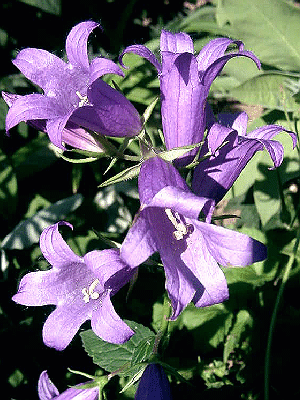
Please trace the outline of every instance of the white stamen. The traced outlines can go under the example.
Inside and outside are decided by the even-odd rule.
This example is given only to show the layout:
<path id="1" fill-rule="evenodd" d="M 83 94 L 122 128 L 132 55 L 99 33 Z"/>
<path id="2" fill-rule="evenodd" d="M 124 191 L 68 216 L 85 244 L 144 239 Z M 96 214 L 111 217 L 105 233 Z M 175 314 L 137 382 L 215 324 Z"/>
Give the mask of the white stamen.
<path id="1" fill-rule="evenodd" d="M 175 212 L 175 216 L 174 217 L 173 212 L 171 209 L 167 208 L 165 210 L 166 215 L 174 226 L 175 227 L 175 231 L 173 232 L 173 236 L 176 240 L 180 240 L 184 238 L 184 236 L 190 232 L 190 229 L 192 225 L 183 223 L 178 212 Z"/>
<path id="2" fill-rule="evenodd" d="M 100 295 L 98 292 L 94 292 L 95 289 L 99 282 L 100 282 L 99 279 L 97 279 L 92 282 L 93 283 L 89 286 L 88 290 L 87 288 L 83 288 L 82 291 L 82 295 L 83 293 L 84 297 L 83 299 L 85 303 L 88 303 L 90 299 L 90 298 L 94 300 L 98 299 Z"/>
<path id="3" fill-rule="evenodd" d="M 79 97 L 80 101 L 78 105 L 80 107 L 82 107 L 89 104 L 89 102 L 87 96 L 82 96 L 80 92 L 78 91 L 76 91 L 76 95 Z"/>

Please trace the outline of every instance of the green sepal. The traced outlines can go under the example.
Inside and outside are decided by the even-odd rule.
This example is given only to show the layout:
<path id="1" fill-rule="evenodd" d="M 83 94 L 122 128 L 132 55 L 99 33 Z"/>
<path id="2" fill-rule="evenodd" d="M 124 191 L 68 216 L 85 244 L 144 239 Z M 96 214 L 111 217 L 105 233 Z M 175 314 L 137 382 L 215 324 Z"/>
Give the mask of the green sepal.
<path id="1" fill-rule="evenodd" d="M 156 97 L 150 104 L 146 109 L 142 117 L 144 127 L 145 125 L 149 119 L 159 99 L 159 97 Z"/>
<path id="2" fill-rule="evenodd" d="M 138 346 L 134 350 L 132 358 L 131 363 L 132 366 L 147 361 L 153 353 L 155 341 L 156 341 L 156 337 L 152 335 L 150 335 L 150 336 L 141 341 Z"/>
<path id="3" fill-rule="evenodd" d="M 159 153 L 158 156 L 166 161 L 172 161 L 180 157 L 181 157 L 188 152 L 196 148 L 201 146 L 203 143 L 203 141 L 192 145 L 189 145 L 171 149 L 172 150 L 164 151 Z"/>
<path id="4" fill-rule="evenodd" d="M 116 175 L 101 183 L 98 187 L 103 187 L 120 182 L 135 178 L 139 175 L 140 170 L 141 166 L 141 162 L 120 172 Z"/>

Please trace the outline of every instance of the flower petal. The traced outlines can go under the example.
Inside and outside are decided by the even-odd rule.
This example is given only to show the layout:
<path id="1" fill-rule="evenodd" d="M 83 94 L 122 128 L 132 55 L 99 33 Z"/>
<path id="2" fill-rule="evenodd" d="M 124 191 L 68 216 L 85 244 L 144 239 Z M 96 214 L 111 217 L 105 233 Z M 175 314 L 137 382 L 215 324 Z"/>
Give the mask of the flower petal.
<path id="1" fill-rule="evenodd" d="M 166 375 L 161 365 L 157 364 L 149 364 L 144 371 L 139 383 L 137 391 L 136 390 L 135 400 L 172 400 L 170 384 Z"/>
<path id="2" fill-rule="evenodd" d="M 151 50 L 149 50 L 146 46 L 142 45 L 132 45 L 125 48 L 119 58 L 120 63 L 123 68 L 127 68 L 126 67 L 123 62 L 123 58 L 125 54 L 130 53 L 132 53 L 140 56 L 144 58 L 150 62 L 157 69 L 158 73 L 161 73 L 161 65 L 159 61 L 158 61 L 156 57 Z"/>
<path id="3" fill-rule="evenodd" d="M 197 58 L 198 65 L 199 71 L 204 71 L 212 64 L 218 59 L 224 56 L 225 52 L 229 45 L 233 43 L 237 45 L 241 49 L 243 49 L 243 43 L 240 41 L 236 41 L 231 39 L 225 38 L 218 38 L 209 41 L 201 50 L 196 58 Z"/>
<path id="4" fill-rule="evenodd" d="M 115 74 L 124 77 L 124 74 L 120 67 L 112 61 L 108 59 L 104 58 L 97 58 L 92 61 L 90 65 L 89 78 L 89 85 L 90 85 L 97 79 L 107 74 Z"/>
<path id="5" fill-rule="evenodd" d="M 30 48 L 25 48 L 19 52 L 16 58 L 12 62 L 27 78 L 40 87 L 47 93 L 52 87 L 57 88 L 58 82 L 62 82 L 59 77 L 64 75 L 67 68 L 67 64 L 63 60 L 47 51 L 42 49 Z"/>
<path id="6" fill-rule="evenodd" d="M 175 187 L 167 186 L 160 190 L 154 197 L 147 207 L 152 207 L 169 208 L 189 218 L 193 218 L 197 219 L 203 207 L 208 207 L 212 206 L 212 200 L 197 196 L 190 191 L 186 191 Z"/>
<path id="7" fill-rule="evenodd" d="M 223 273 L 212 254 L 209 251 L 203 233 L 198 228 L 196 222 L 198 221 L 191 220 L 194 230 L 187 239 L 187 247 L 181 256 L 182 261 L 184 262 L 201 284 L 198 290 L 197 289 L 192 300 L 197 307 L 202 307 L 220 303 L 228 299 L 229 293 L 225 277 Z"/>
<path id="8" fill-rule="evenodd" d="M 162 189 L 168 186 L 172 186 L 178 189 L 181 189 L 187 192 L 190 190 L 184 179 L 181 176 L 174 166 L 170 163 L 163 160 L 159 157 L 154 157 L 145 161 L 142 165 L 139 176 L 139 191 L 140 201 L 142 205 L 149 204 L 157 193 Z"/>
<path id="9" fill-rule="evenodd" d="M 78 24 L 72 28 L 66 40 L 66 51 L 68 59 L 71 65 L 77 68 L 87 72 L 89 69 L 89 63 L 87 49 L 87 44 L 88 38 L 90 34 L 96 27 L 101 26 L 97 23 L 92 21 L 86 21 Z"/>
<path id="10" fill-rule="evenodd" d="M 88 253 L 84 256 L 84 260 L 87 266 L 99 279 L 102 286 L 114 275 L 124 269 L 128 267 L 126 263 L 120 258 L 120 253 L 119 249 L 107 249 L 102 251 L 96 250 L 92 251 Z M 118 289 L 120 288 L 130 280 L 130 276 L 126 281 L 120 283 L 121 286 Z"/>
<path id="11" fill-rule="evenodd" d="M 19 284 L 18 292 L 11 299 L 17 303 L 22 304 L 28 306 L 34 306 L 53 305 L 57 304 L 57 285 L 59 280 L 57 274 L 53 272 L 53 269 L 48 271 L 42 271 L 32 272 L 25 275 L 21 280 Z"/>
<path id="12" fill-rule="evenodd" d="M 120 251 L 121 258 L 131 267 L 135 267 L 139 265 L 148 259 L 153 253 L 157 251 L 156 245 L 154 240 L 153 240 L 151 231 L 145 214 L 147 211 L 146 209 L 143 215 L 136 216 L 135 221 L 132 226 L 129 230 L 122 244 Z"/>
<path id="13" fill-rule="evenodd" d="M 235 135 L 231 135 L 227 137 L 228 141 L 218 152 L 218 154 L 200 162 L 195 169 L 192 182 L 192 190 L 199 196 L 214 199 L 217 204 L 220 201 L 233 184 L 249 161 L 258 150 L 263 150 L 264 146 L 261 142 L 253 139 L 243 140 L 240 144 L 236 145 Z"/>
<path id="14" fill-rule="evenodd" d="M 232 265 L 235 266 L 245 266 L 266 259 L 267 255 L 267 249 L 265 245 L 258 241 L 244 234 L 211 224 L 198 221 L 194 221 L 195 228 L 201 231 L 207 247 L 215 260 L 224 266 Z"/>
<path id="15" fill-rule="evenodd" d="M 67 113 L 61 116 L 55 118 L 49 119 L 46 122 L 46 131 L 52 143 L 59 148 L 64 150 L 64 147 L 62 143 L 63 141 L 63 133 L 66 127 L 67 123 L 68 123 L 73 112 L 73 110 L 72 110 Z"/>
<path id="16" fill-rule="evenodd" d="M 121 344 L 129 340 L 131 336 L 135 333 L 118 315 L 115 310 L 111 302 L 109 294 L 108 294 L 101 299 L 101 306 L 92 312 L 91 323 L 92 328 L 95 333 L 104 340 L 110 343 Z"/>
<path id="17" fill-rule="evenodd" d="M 246 136 L 247 132 L 248 116 L 246 112 L 239 112 L 237 113 L 221 113 L 217 116 L 219 124 L 220 124 L 226 127 L 235 129 L 238 133 L 239 136 Z"/>
<path id="18" fill-rule="evenodd" d="M 160 208 L 149 208 L 143 209 L 143 217 L 147 219 L 151 234 L 151 239 L 153 243 L 153 247 L 160 253 L 166 276 L 166 287 L 171 303 L 173 311 L 171 319 L 175 319 L 191 301 L 196 292 L 202 285 L 193 273 L 183 261 L 180 255 L 186 250 L 187 246 L 186 240 L 176 240 L 173 234 L 174 230 L 174 226 L 168 217 L 164 209 Z M 142 218 L 140 217 L 137 223 Z M 139 246 L 139 251 L 142 251 Z"/>
<path id="19" fill-rule="evenodd" d="M 88 318 L 85 307 L 81 307 L 76 303 L 72 304 L 64 304 L 63 306 L 59 306 L 50 314 L 45 323 L 43 327 L 43 340 L 45 344 L 49 347 L 55 348 L 57 350 L 64 350 L 70 343 L 80 327 Z"/>
<path id="20" fill-rule="evenodd" d="M 208 138 L 208 146 L 211 153 L 214 154 L 216 151 L 229 136 L 231 134 L 237 141 L 237 133 L 233 128 L 224 126 L 217 123 L 216 123 L 214 124 L 213 124 L 209 131 Z"/>
<path id="21" fill-rule="evenodd" d="M 260 68 L 260 62 L 258 59 L 252 52 L 242 50 L 244 51 L 240 51 L 237 53 L 230 53 L 223 56 L 219 58 L 207 67 L 207 68 L 203 74 L 201 80 L 202 84 L 207 88 L 207 94 L 210 87 L 213 81 L 219 74 L 224 66 L 231 58 L 243 56 L 250 58 L 255 62 L 258 68 Z"/>
<path id="22" fill-rule="evenodd" d="M 51 400 L 55 398 L 59 395 L 59 392 L 55 385 L 54 385 L 50 379 L 46 370 L 41 373 L 41 374 L 39 378 L 38 385 L 38 391 L 39 399 L 42 400 Z"/>
<path id="23" fill-rule="evenodd" d="M 58 230 L 58 227 L 62 225 L 66 225 L 72 228 L 72 225 L 66 222 L 62 221 L 55 224 L 48 227 L 49 228 L 44 229 L 40 237 L 40 247 L 42 252 L 44 256 L 48 261 L 54 268 L 60 268 L 71 263 L 82 263 L 83 259 L 74 253 L 64 240 Z"/>
<path id="24" fill-rule="evenodd" d="M 204 113 L 206 98 L 203 94 L 203 88 L 200 84 L 196 59 L 191 53 L 184 53 L 176 57 L 170 68 L 166 68 L 165 63 L 165 56 L 163 53 L 163 72 L 160 78 L 161 86 L 161 97 L 162 119 L 165 142 L 167 149 L 184 146 L 200 142 L 203 138 L 206 113 Z M 198 152 L 196 148 L 193 153 Z"/>
<path id="25" fill-rule="evenodd" d="M 178 54 L 183 53 L 189 53 L 193 54 L 194 52 L 194 47 L 193 42 L 191 38 L 187 33 L 181 32 L 174 34 L 162 29 L 160 39 L 160 48 L 161 52 L 165 52 L 178 53 Z"/>
<path id="26" fill-rule="evenodd" d="M 19 122 L 37 119 L 44 119 L 55 118 L 60 115 L 60 111 L 52 99 L 39 94 L 30 94 L 32 95 L 21 96 L 16 99 L 6 115 L 6 131 L 9 131 L 12 127 L 16 126 Z"/>
<path id="27" fill-rule="evenodd" d="M 100 153 L 104 151 L 100 143 L 98 143 L 90 133 L 86 130 L 82 128 L 75 124 L 68 122 L 62 132 L 62 142 L 74 148 L 92 152 Z"/>
<path id="28" fill-rule="evenodd" d="M 130 137 L 138 134 L 142 128 L 141 119 L 137 111 L 131 103 L 119 92 L 111 87 L 99 78 L 91 86 L 88 90 L 88 99 L 92 106 L 87 106 L 81 107 L 74 111 L 71 118 L 71 121 L 83 127 L 100 133 L 109 136 L 123 137 L 126 136 Z"/>
<path id="29" fill-rule="evenodd" d="M 79 385 L 69 388 L 53 400 L 98 400 L 99 398 L 99 387 L 88 388 L 84 389 L 80 389 L 80 385 Z"/>

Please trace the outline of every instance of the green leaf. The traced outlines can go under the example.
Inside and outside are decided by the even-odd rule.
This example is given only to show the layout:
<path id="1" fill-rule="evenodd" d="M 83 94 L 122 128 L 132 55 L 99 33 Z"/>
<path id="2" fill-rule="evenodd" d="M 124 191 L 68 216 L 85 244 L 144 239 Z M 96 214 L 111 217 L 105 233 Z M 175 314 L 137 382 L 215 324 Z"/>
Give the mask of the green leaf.
<path id="1" fill-rule="evenodd" d="M 48 137 L 43 134 L 37 138 L 32 140 L 26 146 L 22 147 L 12 155 L 12 163 L 14 166 L 17 175 L 19 179 L 28 177 L 33 175 L 37 172 L 42 170 L 53 164 L 58 158 L 55 153 L 53 146 L 49 141 Z"/>
<path id="2" fill-rule="evenodd" d="M 194 11 L 187 17 L 183 19 L 178 28 L 175 28 L 182 30 L 186 32 L 208 32 L 212 34 L 219 35 L 225 35 L 229 36 L 231 31 L 225 26 L 218 26 L 216 18 L 216 8 L 209 6 L 205 6 Z"/>
<path id="3" fill-rule="evenodd" d="M 256 180 L 254 187 L 254 199 L 256 207 L 261 219 L 263 226 L 265 226 L 271 222 L 276 225 L 280 224 L 281 198 L 281 190 L 278 181 L 277 173 L 279 174 L 282 184 L 295 177 L 299 176 L 299 160 L 297 150 L 292 148 L 291 139 L 287 133 L 281 133 L 276 136 L 276 140 L 280 141 L 284 148 L 284 157 L 282 165 L 278 169 L 277 171 L 267 169 L 272 165 L 269 154 L 266 152 L 260 153 L 259 162 L 257 165 Z M 277 220 L 272 221 L 277 214 Z"/>
<path id="4" fill-rule="evenodd" d="M 270 109 L 275 109 L 291 111 L 297 110 L 299 107 L 292 96 L 293 94 L 287 87 L 287 76 L 278 74 L 269 74 L 265 73 L 254 77 L 246 81 L 241 85 L 230 90 L 229 95 L 243 103 L 251 105 L 261 105 Z"/>
<path id="5" fill-rule="evenodd" d="M 230 355 L 241 343 L 242 337 L 247 328 L 249 327 L 251 328 L 253 324 L 253 319 L 247 310 L 240 310 L 237 315 L 236 320 L 232 328 L 228 334 L 224 346 L 223 357 L 223 361 L 225 364 L 228 360 Z"/>
<path id="6" fill-rule="evenodd" d="M 7 157 L 0 151 L 0 211 L 3 216 L 8 216 L 15 213 L 17 202 L 17 180 L 16 175 Z"/>
<path id="7" fill-rule="evenodd" d="M 219 26 L 229 29 L 226 23 L 230 23 L 230 36 L 243 41 L 247 49 L 251 49 L 262 62 L 284 70 L 300 70 L 300 44 L 299 40 L 300 10 L 291 3 L 284 0 L 219 0 L 218 2 L 216 15 Z"/>
<path id="8" fill-rule="evenodd" d="M 206 348 L 208 342 L 215 349 L 222 341 L 223 343 L 225 337 L 228 332 L 231 325 L 233 316 L 231 312 L 227 310 L 223 304 L 214 305 L 203 308 L 198 308 L 191 304 L 189 304 L 180 316 L 179 329 L 184 327 L 193 333 L 196 339 L 198 335 L 201 335 L 201 344 L 199 344 L 200 348 Z"/>
<path id="9" fill-rule="evenodd" d="M 53 14 L 59 16 L 61 15 L 61 0 L 19 0 L 19 1 L 38 8 L 45 12 Z"/>
<path id="10" fill-rule="evenodd" d="M 20 222 L 2 241 L 2 248 L 9 249 L 16 249 L 21 250 L 30 246 L 35 243 L 38 243 L 40 235 L 43 229 L 65 218 L 68 214 L 76 209 L 81 205 L 83 198 L 81 194 L 75 194 L 75 195 L 59 201 L 46 208 L 39 211 L 30 218 Z"/>
<path id="11" fill-rule="evenodd" d="M 85 349 L 89 356 L 93 358 L 94 363 L 109 372 L 114 372 L 118 370 L 118 374 L 121 375 L 131 376 L 135 374 L 139 368 L 133 368 L 136 364 L 133 365 L 133 360 L 140 362 L 144 357 L 142 348 L 148 354 L 155 334 L 148 328 L 142 325 L 132 321 L 124 320 L 135 332 L 131 339 L 123 344 L 112 344 L 104 341 L 97 336 L 92 330 L 88 330 L 80 334 Z M 151 345 L 144 346 L 149 341 Z"/>

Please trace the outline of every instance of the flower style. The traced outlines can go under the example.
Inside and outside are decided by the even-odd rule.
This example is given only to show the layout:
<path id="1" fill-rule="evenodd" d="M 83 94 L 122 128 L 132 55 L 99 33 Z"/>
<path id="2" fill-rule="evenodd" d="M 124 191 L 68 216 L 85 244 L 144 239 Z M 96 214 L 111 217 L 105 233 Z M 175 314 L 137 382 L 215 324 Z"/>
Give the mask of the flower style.
<path id="1" fill-rule="evenodd" d="M 131 279 L 133 271 L 120 259 L 118 250 L 112 249 L 88 252 L 84 257 L 77 256 L 65 242 L 58 230 L 59 225 L 71 225 L 63 221 L 46 228 L 42 233 L 40 239 L 40 247 L 44 256 L 53 267 L 49 270 L 29 273 L 22 278 L 18 291 L 12 298 L 15 302 L 29 306 L 56 305 L 56 309 L 50 314 L 43 327 L 43 339 L 45 344 L 58 350 L 66 348 L 80 327 L 86 320 L 90 320 L 93 331 L 104 340 L 113 343 L 125 343 L 134 333 L 120 318 L 115 311 L 110 299 L 115 293 Z"/>
<path id="2" fill-rule="evenodd" d="M 159 251 L 166 275 L 166 287 L 173 309 L 171 319 L 175 320 L 188 303 L 192 302 L 198 307 L 215 304 L 223 301 L 228 298 L 228 289 L 224 275 L 218 264 L 225 266 L 231 265 L 238 266 L 243 266 L 265 259 L 267 255 L 266 248 L 263 244 L 243 234 L 204 222 L 198 220 L 199 214 L 203 207 L 213 205 L 212 201 L 203 197 L 195 196 L 178 172 L 172 165 L 157 157 L 148 159 L 142 166 L 139 177 L 139 190 L 141 207 L 133 225 L 126 236 L 120 250 L 121 258 L 134 269 L 156 251 Z"/>
<path id="3" fill-rule="evenodd" d="M 167 377 L 161 365 L 157 364 L 149 364 L 144 371 L 139 383 L 135 396 L 135 400 L 172 400 L 170 385 Z"/>
<path id="4" fill-rule="evenodd" d="M 47 371 L 43 371 L 39 377 L 38 386 L 38 390 L 39 400 L 98 400 L 99 396 L 99 388 L 97 387 L 88 388 L 80 389 L 80 386 L 84 385 L 84 384 L 69 388 L 67 390 L 60 394 L 57 388 L 52 382 L 49 377 Z"/>
<path id="5" fill-rule="evenodd" d="M 147 47 L 140 45 L 133 45 L 125 48 L 121 56 L 121 62 L 124 55 L 129 52 L 137 54 L 145 58 L 156 67 L 160 79 L 161 101 L 161 107 L 163 130 L 167 150 L 177 147 L 195 144 L 202 141 L 204 132 L 206 128 L 207 98 L 211 84 L 229 59 L 239 56 L 245 56 L 251 58 L 260 68 L 260 62 L 252 52 L 244 50 L 243 43 L 226 38 L 220 38 L 210 41 L 195 57 L 193 42 L 190 36 L 183 32 L 175 34 L 162 30 L 160 42 L 161 58 L 161 64 Z M 230 52 L 225 54 L 227 47 L 232 44 L 238 45 L 238 52 Z"/>
<path id="6" fill-rule="evenodd" d="M 6 132 L 22 121 L 31 121 L 35 125 L 37 120 L 41 121 L 51 140 L 57 147 L 63 148 L 62 141 L 66 139 L 66 126 L 69 121 L 77 126 L 92 130 L 108 136 L 135 136 L 141 129 L 141 121 L 138 112 L 128 100 L 119 92 L 111 87 L 99 78 L 106 74 L 124 75 L 120 67 L 110 60 L 103 58 L 96 58 L 90 63 L 88 59 L 87 42 L 90 33 L 100 25 L 92 21 L 85 21 L 72 28 L 66 40 L 66 52 L 69 62 L 65 62 L 61 59 L 45 50 L 32 48 L 27 48 L 20 51 L 13 63 L 28 79 L 43 89 L 44 94 L 33 94 L 14 97 L 6 118 Z M 75 148 L 77 142 L 75 138 Z"/>
<path id="7" fill-rule="evenodd" d="M 294 148 L 296 145 L 297 139 L 295 134 L 278 125 L 267 125 L 256 129 L 251 132 L 247 133 L 248 115 L 244 112 L 232 114 L 220 114 L 218 117 L 219 122 L 213 124 L 209 131 L 206 145 L 200 151 L 204 153 L 210 149 L 212 155 L 199 163 L 194 172 L 192 184 L 192 189 L 197 195 L 212 199 L 216 205 L 231 187 L 241 172 L 257 151 L 265 149 L 268 151 L 274 164 L 274 168 L 278 167 L 283 161 L 283 146 L 277 141 L 271 139 L 282 131 L 286 131 L 291 135 Z M 204 207 L 203 211 L 210 220 L 212 208 Z M 219 149 L 218 149 L 223 142 L 225 144 Z"/>

